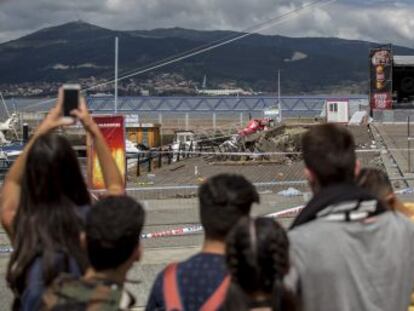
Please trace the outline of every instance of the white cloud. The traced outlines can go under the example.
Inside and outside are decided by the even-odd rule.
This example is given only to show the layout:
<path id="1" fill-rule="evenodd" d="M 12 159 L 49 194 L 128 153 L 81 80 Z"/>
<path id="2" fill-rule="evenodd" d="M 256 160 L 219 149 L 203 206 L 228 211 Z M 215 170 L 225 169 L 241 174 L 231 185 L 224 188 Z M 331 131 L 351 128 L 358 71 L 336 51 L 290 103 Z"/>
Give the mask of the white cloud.
<path id="1" fill-rule="evenodd" d="M 167 27 L 181 27 L 199 29 L 212 29 L 243 30 L 250 26 L 287 12 L 304 3 L 305 0 L 178 0 L 76 0 L 69 1 L 42 0 L 0 0 L 0 41 L 5 41 L 41 28 L 79 19 L 112 29 L 128 30 L 149 29 Z M 414 47 L 414 18 L 414 5 L 411 0 L 390 1 L 386 0 L 342 0 L 326 6 L 310 9 L 301 14 L 289 17 L 287 21 L 264 32 L 268 34 L 280 34 L 290 36 L 326 36 L 394 43 Z"/>

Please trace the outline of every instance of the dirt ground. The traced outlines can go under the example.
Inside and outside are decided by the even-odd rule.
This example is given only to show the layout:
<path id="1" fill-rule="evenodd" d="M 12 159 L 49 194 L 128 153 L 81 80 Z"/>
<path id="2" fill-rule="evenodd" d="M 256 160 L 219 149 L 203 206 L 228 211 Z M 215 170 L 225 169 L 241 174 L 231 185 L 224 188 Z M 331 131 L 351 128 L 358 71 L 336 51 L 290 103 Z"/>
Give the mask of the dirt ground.
<path id="1" fill-rule="evenodd" d="M 148 173 L 148 164 L 143 164 L 140 171 L 141 175 L 137 178 L 134 175 L 137 169 L 131 169 L 129 186 L 143 188 L 184 186 L 197 186 L 206 179 L 220 173 L 227 173 L 240 174 L 244 176 L 253 183 L 275 183 L 273 187 L 268 186 L 269 190 L 275 191 L 279 191 L 288 187 L 293 186 L 303 191 L 307 191 L 307 187 L 303 175 L 304 164 L 299 155 L 293 153 L 279 158 L 275 162 L 274 157 L 270 160 L 254 159 L 238 161 L 225 160 L 222 156 L 196 156 L 182 159 L 169 165 L 165 165 Z M 369 128 L 365 126 L 348 127 L 354 136 L 358 151 L 358 157 L 364 166 L 377 167 L 382 167 L 381 159 L 373 137 Z M 184 189 L 179 189 L 178 191 L 166 190 L 163 193 L 157 192 L 157 198 L 147 192 L 147 199 L 158 198 L 176 197 L 183 194 Z M 184 195 L 189 195 L 194 194 L 196 190 L 188 190 Z"/>

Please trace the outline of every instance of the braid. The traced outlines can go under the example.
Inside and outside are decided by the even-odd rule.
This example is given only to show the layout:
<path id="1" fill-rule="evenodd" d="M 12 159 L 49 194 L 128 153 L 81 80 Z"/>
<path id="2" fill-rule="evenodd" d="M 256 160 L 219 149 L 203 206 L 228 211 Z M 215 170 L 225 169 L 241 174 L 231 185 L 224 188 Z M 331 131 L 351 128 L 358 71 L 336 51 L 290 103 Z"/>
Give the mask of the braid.
<path id="1" fill-rule="evenodd" d="M 289 255 L 289 241 L 286 233 L 284 229 L 279 225 L 276 226 L 277 231 L 272 242 L 271 249 L 273 255 L 272 257 L 274 262 L 275 276 L 276 278 L 283 279 L 286 274 L 288 273 L 290 264 Z"/>
<path id="2" fill-rule="evenodd" d="M 286 232 L 280 225 L 276 223 L 276 233 L 270 247 L 272 251 L 272 253 L 274 272 L 272 302 L 272 307 L 274 311 L 285 310 L 297 311 L 297 305 L 295 296 L 284 284 L 284 276 L 288 273 L 290 265 L 289 252 L 289 241 Z"/>
<path id="3" fill-rule="evenodd" d="M 229 241 L 227 244 L 227 264 L 229 272 L 231 276 L 232 282 L 233 282 L 237 283 L 238 275 L 238 269 L 239 265 L 238 254 L 234 241 Z"/>
<path id="4" fill-rule="evenodd" d="M 278 311 L 283 310 L 295 311 L 295 308 L 285 309 L 281 307 L 293 306 L 294 300 L 293 296 L 289 294 L 288 290 L 284 287 L 283 280 L 289 269 L 289 244 L 286 232 L 280 225 L 269 218 L 259 218 L 255 220 L 244 219 L 239 222 L 232 231 L 227 238 L 226 258 L 228 269 L 232 279 L 231 286 L 226 299 L 225 310 L 247 310 L 252 298 L 257 293 L 261 293 L 268 296 L 273 309 Z M 236 304 L 239 309 L 234 308 Z"/>

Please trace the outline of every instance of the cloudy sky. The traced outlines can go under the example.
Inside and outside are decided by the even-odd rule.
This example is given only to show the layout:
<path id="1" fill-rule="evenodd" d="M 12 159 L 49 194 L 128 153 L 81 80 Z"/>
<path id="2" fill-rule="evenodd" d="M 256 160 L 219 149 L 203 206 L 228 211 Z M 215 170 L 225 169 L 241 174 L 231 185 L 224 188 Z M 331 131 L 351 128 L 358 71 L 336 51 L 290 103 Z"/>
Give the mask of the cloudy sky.
<path id="1" fill-rule="evenodd" d="M 69 0 L 0 0 L 0 42 L 8 41 L 42 28 L 80 19 L 98 25 L 112 29 L 126 30 L 149 29 L 164 27 L 182 27 L 205 30 L 212 29 L 241 30 L 288 12 L 314 0 Z M 278 34 L 290 36 L 327 36 L 385 42 L 414 47 L 414 0 L 338 0 L 328 5 L 317 6 L 307 10 L 300 14 L 288 17 L 285 21 L 264 31 L 267 34 Z"/>

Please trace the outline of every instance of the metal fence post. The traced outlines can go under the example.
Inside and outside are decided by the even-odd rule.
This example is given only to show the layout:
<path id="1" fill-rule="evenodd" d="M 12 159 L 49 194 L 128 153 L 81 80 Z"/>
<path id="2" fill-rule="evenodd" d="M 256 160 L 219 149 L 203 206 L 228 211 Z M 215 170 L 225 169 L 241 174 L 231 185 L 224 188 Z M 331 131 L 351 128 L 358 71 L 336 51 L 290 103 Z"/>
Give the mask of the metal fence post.
<path id="1" fill-rule="evenodd" d="M 152 154 L 151 149 L 148 154 L 148 172 L 151 172 L 152 170 Z"/>
<path id="2" fill-rule="evenodd" d="M 408 172 L 411 172 L 411 143 L 410 126 L 410 116 L 408 116 L 407 123 L 407 138 L 408 160 Z"/>
<path id="3" fill-rule="evenodd" d="M 177 158 L 177 162 L 181 161 L 180 160 L 181 145 L 181 143 L 179 143 L 178 150 Z"/>
<path id="4" fill-rule="evenodd" d="M 168 148 L 168 165 L 170 165 L 172 161 L 173 154 L 171 144 Z"/>
<path id="5" fill-rule="evenodd" d="M 214 134 L 216 133 L 216 129 L 217 125 L 216 120 L 216 114 L 214 111 L 212 117 L 213 124 L 213 128 Z"/>
<path id="6" fill-rule="evenodd" d="M 158 161 L 158 168 L 161 168 L 162 166 L 162 150 L 160 146 L 159 150 Z"/>
<path id="7" fill-rule="evenodd" d="M 29 139 L 29 125 L 26 123 L 24 123 L 23 126 L 23 143 L 27 143 Z"/>
<path id="8" fill-rule="evenodd" d="M 140 175 L 140 161 L 141 155 L 142 154 L 138 153 L 137 158 L 137 165 L 136 176 L 139 177 Z"/>
<path id="9" fill-rule="evenodd" d="M 187 152 L 187 157 L 188 159 L 191 155 L 190 154 L 193 150 L 193 141 L 191 141 L 190 145 Z"/>

